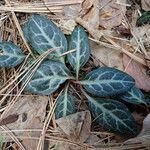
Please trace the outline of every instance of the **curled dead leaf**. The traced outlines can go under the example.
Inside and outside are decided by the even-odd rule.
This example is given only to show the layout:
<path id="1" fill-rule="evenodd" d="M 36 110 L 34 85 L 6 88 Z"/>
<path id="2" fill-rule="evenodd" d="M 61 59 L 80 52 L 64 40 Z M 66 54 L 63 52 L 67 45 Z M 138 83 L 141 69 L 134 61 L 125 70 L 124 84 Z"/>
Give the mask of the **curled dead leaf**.
<path id="1" fill-rule="evenodd" d="M 143 65 L 135 61 L 130 59 L 130 57 L 126 56 L 128 55 L 123 54 L 123 64 L 125 68 L 125 72 L 126 72 L 134 78 L 136 83 L 136 86 L 141 89 L 147 91 L 145 92 L 149 92 L 150 90 L 150 77 L 147 73 L 147 68 Z"/>

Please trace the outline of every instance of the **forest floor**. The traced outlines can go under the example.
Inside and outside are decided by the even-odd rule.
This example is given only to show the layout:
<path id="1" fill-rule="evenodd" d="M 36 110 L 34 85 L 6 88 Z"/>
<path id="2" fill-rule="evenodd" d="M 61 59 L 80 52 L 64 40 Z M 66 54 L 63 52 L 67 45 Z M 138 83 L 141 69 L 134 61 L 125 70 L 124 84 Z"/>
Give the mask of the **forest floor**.
<path id="1" fill-rule="evenodd" d="M 4 41 L 11 42 L 20 47 L 26 57 L 19 66 L 10 68 L 4 68 L 0 65 L 0 149 L 5 150 L 93 150 L 145 150 L 150 149 L 150 87 L 150 0 L 63 0 L 4 0 L 0 2 L 0 41 Z M 104 128 L 93 116 L 88 109 L 88 102 L 79 85 L 72 81 L 72 86 L 70 92 L 75 98 L 75 106 L 77 111 L 73 114 L 56 119 L 55 113 L 56 102 L 63 89 L 64 85 L 58 90 L 49 96 L 45 96 L 33 94 L 24 90 L 26 86 L 22 86 L 20 79 L 27 72 L 24 72 L 26 63 L 29 57 L 36 60 L 36 64 L 27 68 L 34 72 L 40 63 L 48 55 L 44 54 L 37 57 L 37 53 L 32 49 L 32 44 L 28 42 L 26 35 L 24 34 L 23 27 L 33 14 L 39 14 L 45 16 L 56 24 L 67 38 L 71 35 L 76 25 L 80 25 L 86 30 L 91 50 L 90 58 L 81 71 L 81 76 L 87 74 L 92 70 L 99 67 L 105 66 L 118 69 L 130 75 L 135 81 L 135 86 L 141 93 L 135 93 L 131 97 L 131 103 L 126 101 L 121 101 L 129 110 L 140 130 L 138 134 L 131 138 L 125 134 L 121 135 Z M 1 57 L 4 53 L 0 43 L 0 63 L 2 62 Z M 117 99 L 119 102 L 118 98 L 108 97 L 111 99 Z M 108 120 L 109 124 L 114 123 Z M 72 73 L 74 69 L 70 69 Z"/>

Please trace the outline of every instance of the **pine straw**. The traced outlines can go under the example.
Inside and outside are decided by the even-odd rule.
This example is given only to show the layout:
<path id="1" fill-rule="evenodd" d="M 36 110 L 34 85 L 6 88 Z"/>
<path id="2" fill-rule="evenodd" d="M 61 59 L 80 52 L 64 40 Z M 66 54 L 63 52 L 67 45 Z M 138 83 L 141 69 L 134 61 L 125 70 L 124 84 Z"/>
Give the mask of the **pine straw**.
<path id="1" fill-rule="evenodd" d="M 20 2 L 14 3 L 16 2 L 10 3 L 12 5 L 9 5 L 8 2 L 6 6 L 2 6 L 0 7 L 0 11 L 4 11 L 6 12 L 11 11 L 15 12 L 30 13 L 50 13 L 48 12 L 57 13 L 62 13 L 65 5 L 66 6 L 77 4 L 81 4 L 82 0 L 58 0 L 56 1 L 50 1 L 49 3 L 43 2 L 25 2 L 27 3 Z"/>
<path id="2" fill-rule="evenodd" d="M 18 19 L 15 12 L 30 13 L 38 12 L 39 13 L 47 13 L 48 17 L 50 13 L 63 13 L 64 6 L 68 6 L 72 4 L 81 4 L 82 0 L 57 0 L 57 2 L 53 2 L 47 3 L 43 2 L 10 2 L 9 0 L 5 0 L 6 5 L 0 6 L 1 16 L 1 20 L 0 18 L 1 24 L 1 40 L 13 41 L 14 43 L 19 45 L 24 51 L 24 52 L 28 54 L 27 57 L 31 56 L 35 58 L 32 52 L 30 47 L 26 41 L 24 37 L 23 33 L 21 29 L 21 24 L 26 20 L 28 15 L 25 15 L 25 18 L 21 18 L 22 20 Z M 118 143 L 111 141 L 111 137 L 116 136 L 112 134 L 107 132 L 93 132 L 93 134 L 99 134 L 102 138 L 99 145 L 97 142 L 95 147 L 91 145 L 84 144 L 80 144 L 69 140 L 62 137 L 60 137 L 60 133 L 55 132 L 56 124 L 54 115 L 54 111 L 57 99 L 58 98 L 54 99 L 52 95 L 49 98 L 49 109 L 43 127 L 41 131 L 41 137 L 35 137 L 15 136 L 15 132 L 38 132 L 40 131 L 35 129 L 29 130 L 14 130 L 10 131 L 6 126 L 0 126 L 4 131 L 1 133 L 7 133 L 9 137 L 11 137 L 14 142 L 19 146 L 21 150 L 26 150 L 22 144 L 18 139 L 24 139 L 39 140 L 38 146 L 37 150 L 42 150 L 44 146 L 44 142 L 45 140 L 49 141 L 62 142 L 62 141 L 76 146 L 85 149 L 90 150 L 94 149 L 101 150 L 106 149 L 104 150 L 131 149 L 141 149 L 143 150 L 145 146 L 150 146 L 145 144 L 136 143 L 128 144 Z M 2 76 L 4 83 L 0 90 L 0 110 L 1 114 L 0 119 L 4 118 L 12 107 L 13 107 L 20 96 L 27 96 L 24 94 L 22 92 L 29 81 L 40 64 L 44 58 L 46 58 L 48 54 L 57 49 L 51 49 L 40 56 L 36 58 L 33 64 L 27 66 L 25 59 L 24 63 L 17 70 L 13 69 L 6 70 L 2 68 L 3 76 Z M 116 44 L 108 34 L 103 37 L 108 41 L 108 43 L 97 40 L 98 39 L 91 38 L 89 39 L 99 44 L 116 50 L 120 50 L 129 56 L 133 59 L 139 62 L 144 65 L 146 65 L 145 61 L 122 47 Z M 20 76 L 29 74 L 24 86 L 20 87 L 21 80 L 18 81 L 19 78 L 24 79 Z M 147 54 L 142 44 L 138 42 L 144 54 Z M 79 19 L 77 22 L 84 26 Z M 100 143 L 105 140 L 104 144 Z M 50 122 L 52 122 L 52 126 L 50 126 Z M 67 53 L 62 54 L 66 55 Z"/>

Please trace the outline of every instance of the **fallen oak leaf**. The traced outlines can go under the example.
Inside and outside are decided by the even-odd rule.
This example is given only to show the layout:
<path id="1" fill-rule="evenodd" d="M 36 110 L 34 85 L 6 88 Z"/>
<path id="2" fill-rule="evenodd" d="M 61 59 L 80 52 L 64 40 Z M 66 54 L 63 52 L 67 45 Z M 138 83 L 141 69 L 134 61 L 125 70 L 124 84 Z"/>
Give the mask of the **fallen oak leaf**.
<path id="1" fill-rule="evenodd" d="M 136 86 L 137 87 L 140 89 L 145 90 L 143 91 L 149 92 L 150 90 L 150 77 L 147 73 L 147 70 L 145 66 L 135 61 L 130 59 L 130 57 L 126 56 L 128 55 L 123 54 L 123 64 L 125 68 L 125 72 L 132 76 L 135 80 Z"/>

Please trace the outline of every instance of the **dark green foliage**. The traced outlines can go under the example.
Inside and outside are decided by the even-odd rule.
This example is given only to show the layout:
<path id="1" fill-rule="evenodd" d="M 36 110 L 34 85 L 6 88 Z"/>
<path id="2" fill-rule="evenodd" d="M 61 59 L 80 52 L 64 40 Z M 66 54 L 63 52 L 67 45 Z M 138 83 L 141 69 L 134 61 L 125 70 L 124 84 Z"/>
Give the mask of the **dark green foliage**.
<path id="1" fill-rule="evenodd" d="M 63 58 L 58 58 L 62 55 L 61 54 L 67 51 L 67 41 L 64 35 L 56 25 L 51 21 L 47 18 L 41 15 L 35 15 L 37 14 L 33 15 L 32 15 L 29 20 L 24 26 L 24 30 L 23 28 L 24 34 L 25 36 L 28 41 L 29 42 L 30 42 L 34 50 L 35 50 L 40 54 L 41 54 L 49 49 L 59 47 L 61 48 L 51 53 L 50 56 L 54 59 L 61 59 L 63 62 Z"/>
<path id="2" fill-rule="evenodd" d="M 133 87 L 129 90 L 129 91 L 124 94 L 120 96 L 121 99 L 127 102 L 135 104 L 146 104 L 145 98 L 144 95 L 141 90 L 135 87 L 135 86 Z"/>
<path id="3" fill-rule="evenodd" d="M 81 81 L 81 83 L 86 90 L 87 91 L 92 94 L 98 96 L 111 96 L 121 94 L 129 90 L 134 86 L 135 82 L 133 78 L 127 74 L 126 73 L 114 68 L 106 67 L 103 67 L 96 69 L 92 71 L 88 74 L 87 75 L 83 81 Z"/>
<path id="4" fill-rule="evenodd" d="M 25 56 L 20 48 L 14 44 L 10 42 L 0 42 L 0 67 L 5 68 L 9 68 L 14 67 L 21 63 L 24 60 Z"/>
<path id="5" fill-rule="evenodd" d="M 77 51 L 68 54 L 67 57 L 68 60 L 71 65 L 76 72 L 76 77 L 78 78 L 80 68 L 83 67 L 88 60 L 90 56 L 91 51 L 90 48 L 89 44 L 88 37 L 83 27 L 79 26 L 76 26 L 72 33 L 70 38 L 69 41 L 69 50 L 75 49 Z"/>
<path id="6" fill-rule="evenodd" d="M 150 105 L 150 94 L 145 94 L 144 97 L 145 95 L 145 100 L 146 104 Z"/>
<path id="7" fill-rule="evenodd" d="M 88 96 L 89 106 L 89 108 L 93 116 L 96 120 L 102 127 L 111 131 L 114 132 L 118 133 L 125 136 L 133 136 L 137 135 L 139 130 L 133 117 L 128 109 L 125 105 L 120 102 L 113 100 L 108 99 L 104 99 L 98 98 L 100 99 L 95 99 L 91 97 Z"/>
<path id="8" fill-rule="evenodd" d="M 71 94 L 68 92 L 68 86 L 64 91 L 64 93 L 63 91 L 59 97 L 58 97 L 56 106 L 55 111 L 55 113 L 56 119 L 67 116 L 68 115 L 72 114 L 76 112 L 75 105 L 75 97 Z"/>
<path id="9" fill-rule="evenodd" d="M 142 15 L 142 17 L 141 15 L 139 19 L 138 19 L 136 24 L 138 25 L 136 26 L 140 26 L 144 24 L 149 24 L 150 22 L 150 11 L 146 11 L 148 12 L 144 12 Z"/>
<path id="10" fill-rule="evenodd" d="M 36 71 L 31 80 L 27 85 L 25 89 L 28 91 L 32 92 L 32 93 L 44 95 L 49 95 L 56 91 L 59 88 L 60 84 L 64 83 L 66 80 L 71 78 L 69 71 L 63 63 L 52 60 L 47 60 L 43 62 Z"/>
<path id="11" fill-rule="evenodd" d="M 35 71 L 33 70 L 29 71 L 29 73 L 25 74 L 23 81 L 23 85 L 27 84 L 25 90 L 35 94 L 45 95 L 49 95 L 55 92 L 60 86 L 63 83 L 70 78 L 69 84 L 75 85 L 74 87 L 82 87 L 74 84 L 81 83 L 85 90 L 91 94 L 95 96 L 106 97 L 115 95 L 115 96 L 123 94 L 122 99 L 129 102 L 141 104 L 141 103 L 145 103 L 147 99 L 144 99 L 142 92 L 134 87 L 135 83 L 134 79 L 126 73 L 121 71 L 114 68 L 106 67 L 102 67 L 94 70 L 88 73 L 85 78 L 81 81 L 75 81 L 74 82 L 75 78 L 71 76 L 70 71 L 64 64 L 64 58 L 60 57 L 63 53 L 67 51 L 67 41 L 64 35 L 58 27 L 51 21 L 47 18 L 41 15 L 33 14 L 23 28 L 24 36 L 31 45 L 33 50 L 41 54 L 52 48 L 60 47 L 61 48 L 49 54 L 50 57 L 46 58 Z M 135 121 L 133 117 L 130 112 L 125 105 L 120 102 L 114 100 L 101 98 L 96 99 L 89 96 L 83 91 L 88 100 L 89 108 L 95 119 L 102 127 L 111 131 L 121 134 L 125 136 L 134 136 L 138 134 L 138 129 Z M 69 41 L 68 50 L 76 49 L 76 51 L 68 54 L 67 59 L 70 64 L 76 73 L 76 80 L 78 80 L 79 72 L 88 60 L 90 56 L 90 48 L 87 34 L 84 29 L 84 28 L 80 26 L 76 26 L 74 30 L 67 40 Z M 0 45 L 2 51 L 3 49 L 3 55 L 0 56 L 0 67 L 13 67 L 21 63 L 25 57 L 20 48 L 11 43 L 3 42 Z M 56 105 L 55 113 L 57 118 L 64 117 L 75 112 L 75 99 L 69 92 L 69 85 L 68 85 L 58 98 Z M 29 65 L 35 62 L 32 57 L 27 59 L 27 65 L 23 68 L 29 67 Z M 27 81 L 31 73 L 34 73 L 28 84 Z M 51 56 L 52 60 L 48 60 Z M 61 60 L 62 62 L 58 61 Z"/>

